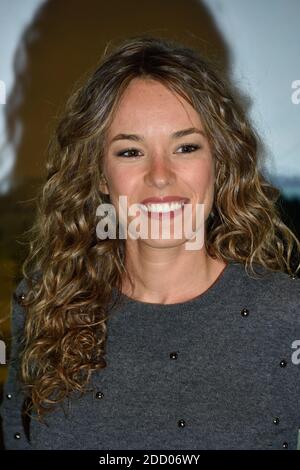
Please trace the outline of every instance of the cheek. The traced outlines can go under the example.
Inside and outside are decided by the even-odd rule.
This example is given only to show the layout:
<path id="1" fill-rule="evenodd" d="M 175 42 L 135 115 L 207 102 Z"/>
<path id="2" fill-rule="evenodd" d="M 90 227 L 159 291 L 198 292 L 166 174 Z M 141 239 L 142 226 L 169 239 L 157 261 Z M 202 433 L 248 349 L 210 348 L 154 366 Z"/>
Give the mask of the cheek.
<path id="1" fill-rule="evenodd" d="M 136 173 L 133 168 L 129 169 L 119 168 L 114 168 L 114 169 L 110 176 L 110 198 L 111 202 L 114 206 L 117 214 L 118 219 L 123 219 L 127 217 L 127 212 L 131 204 L 137 201 L 135 197 L 137 190 L 139 178 L 138 179 Z M 125 200 L 120 198 L 121 196 L 125 196 Z"/>
<path id="2" fill-rule="evenodd" d="M 120 195 L 127 195 L 131 194 L 135 186 L 135 181 L 134 172 L 127 169 L 115 167 L 116 168 L 110 168 L 109 175 L 110 185 L 110 189 L 113 197 L 117 197 Z"/>
<path id="3" fill-rule="evenodd" d="M 194 166 L 193 168 L 186 172 L 186 178 L 185 176 L 186 181 L 189 181 L 189 185 L 192 190 L 199 195 L 203 196 L 208 193 L 212 193 L 214 186 L 214 169 L 211 163 L 204 161 L 199 164 Z"/>

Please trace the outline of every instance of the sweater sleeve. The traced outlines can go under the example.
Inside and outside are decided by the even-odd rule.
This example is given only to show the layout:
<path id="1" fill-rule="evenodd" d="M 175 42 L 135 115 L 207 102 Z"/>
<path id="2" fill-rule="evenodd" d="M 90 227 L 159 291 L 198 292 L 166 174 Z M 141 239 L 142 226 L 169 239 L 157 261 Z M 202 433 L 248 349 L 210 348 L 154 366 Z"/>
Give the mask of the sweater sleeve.
<path id="1" fill-rule="evenodd" d="M 2 419 L 2 425 L 4 441 L 4 445 L 7 450 L 13 449 L 28 450 L 32 448 L 29 441 L 28 432 L 26 432 L 26 421 L 23 415 L 23 408 L 26 397 L 23 392 L 21 386 L 18 376 L 20 366 L 19 355 L 21 345 L 20 340 L 24 329 L 25 311 L 21 304 L 22 299 L 22 295 L 26 293 L 27 289 L 27 283 L 25 279 L 21 280 L 13 294 L 11 305 L 11 348 L 10 357 L 8 363 L 8 373 L 7 380 L 3 388 L 3 400 L 0 408 L 0 412 Z"/>

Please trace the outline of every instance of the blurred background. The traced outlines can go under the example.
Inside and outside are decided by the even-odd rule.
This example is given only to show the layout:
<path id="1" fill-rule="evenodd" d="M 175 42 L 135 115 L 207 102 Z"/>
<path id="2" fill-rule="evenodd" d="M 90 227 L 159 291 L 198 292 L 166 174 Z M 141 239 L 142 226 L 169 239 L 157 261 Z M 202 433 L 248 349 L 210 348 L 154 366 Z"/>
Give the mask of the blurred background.
<path id="1" fill-rule="evenodd" d="M 199 50 L 218 64 L 224 74 L 234 81 L 247 106 L 249 116 L 264 142 L 264 168 L 270 179 L 281 191 L 279 206 L 285 223 L 300 237 L 299 209 L 300 205 L 300 90 L 300 65 L 299 0 L 251 0 L 150 0 L 111 0 L 107 2 L 100 0 L 0 0 L 0 209 L 1 213 L 0 234 L 0 336 L 7 343 L 7 358 L 9 350 L 10 306 L 12 292 L 21 276 L 20 269 L 27 252 L 27 246 L 22 243 L 21 235 L 31 226 L 35 212 L 34 197 L 44 178 L 46 149 L 55 119 L 78 80 L 94 68 L 108 43 L 116 43 L 129 36 L 144 33 L 173 38 Z M 4 363 L 0 368 L 0 385 L 6 379 L 7 370 Z"/>

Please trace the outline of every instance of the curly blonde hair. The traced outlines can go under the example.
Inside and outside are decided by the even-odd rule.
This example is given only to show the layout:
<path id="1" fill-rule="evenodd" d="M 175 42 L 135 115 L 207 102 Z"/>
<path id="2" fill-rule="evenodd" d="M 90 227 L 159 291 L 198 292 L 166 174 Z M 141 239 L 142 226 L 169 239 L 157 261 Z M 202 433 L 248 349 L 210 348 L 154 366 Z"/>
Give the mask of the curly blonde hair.
<path id="1" fill-rule="evenodd" d="M 138 77 L 151 78 L 157 80 L 186 99 L 199 113 L 214 156 L 216 177 L 213 210 L 207 221 L 205 247 L 210 256 L 226 261 L 233 260 L 244 264 L 246 269 L 255 274 L 254 263 L 275 271 L 286 271 L 292 275 L 291 256 L 294 244 L 300 253 L 300 243 L 292 232 L 282 221 L 276 204 L 281 192 L 270 183 L 259 168 L 258 137 L 247 119 L 242 106 L 234 97 L 229 84 L 219 77 L 210 63 L 202 58 L 198 51 L 171 40 L 144 35 L 128 38 L 110 52 L 106 50 L 95 72 L 71 95 L 50 142 L 48 152 L 46 182 L 38 194 L 36 220 L 30 232 L 29 253 L 22 267 L 22 273 L 30 287 L 23 302 L 26 313 L 20 371 L 22 382 L 30 397 L 30 409 L 35 411 L 39 419 L 75 390 L 83 393 L 93 371 L 106 367 L 105 355 L 106 327 L 113 287 L 121 288 L 121 278 L 126 270 L 124 264 L 124 239 L 97 239 L 95 227 L 96 206 L 110 200 L 99 189 L 103 180 L 102 166 L 107 132 L 122 94 L 132 79 Z M 42 273 L 34 280 L 34 272 Z"/>

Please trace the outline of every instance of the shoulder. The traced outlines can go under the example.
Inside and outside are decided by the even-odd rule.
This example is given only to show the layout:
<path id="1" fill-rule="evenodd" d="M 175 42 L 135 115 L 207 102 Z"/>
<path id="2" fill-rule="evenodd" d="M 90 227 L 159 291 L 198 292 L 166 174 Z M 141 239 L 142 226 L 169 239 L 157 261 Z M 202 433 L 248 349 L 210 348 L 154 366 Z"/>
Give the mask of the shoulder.
<path id="1" fill-rule="evenodd" d="M 17 284 L 13 292 L 11 302 L 12 309 L 11 316 L 11 330 L 13 335 L 19 332 L 23 329 L 25 320 L 25 310 L 23 302 L 30 289 L 30 281 L 23 277 Z M 41 275 L 40 270 L 33 273 L 31 278 L 33 282 L 38 279 Z"/>
<path id="2" fill-rule="evenodd" d="M 264 310 L 266 315 L 269 313 L 278 319 L 300 325 L 300 280 L 297 276 L 291 275 L 281 271 L 273 271 L 256 264 L 254 269 L 258 275 L 247 272 L 244 265 L 239 266 L 240 273 L 239 288 L 242 293 L 260 308 Z"/>
<path id="3" fill-rule="evenodd" d="M 244 279 L 248 284 L 250 288 L 256 288 L 257 292 L 263 295 L 269 294 L 271 297 L 289 301 L 299 301 L 300 289 L 300 279 L 294 275 L 293 276 L 281 271 L 274 271 L 270 269 L 267 269 L 259 265 L 255 265 L 255 269 L 258 275 L 248 273 L 244 266 Z"/>
<path id="4" fill-rule="evenodd" d="M 24 277 L 17 285 L 13 293 L 12 298 L 11 324 L 11 330 L 12 336 L 16 335 L 23 329 L 25 318 L 25 310 L 23 306 L 23 302 L 25 297 L 29 290 L 29 286 L 27 280 Z"/>

